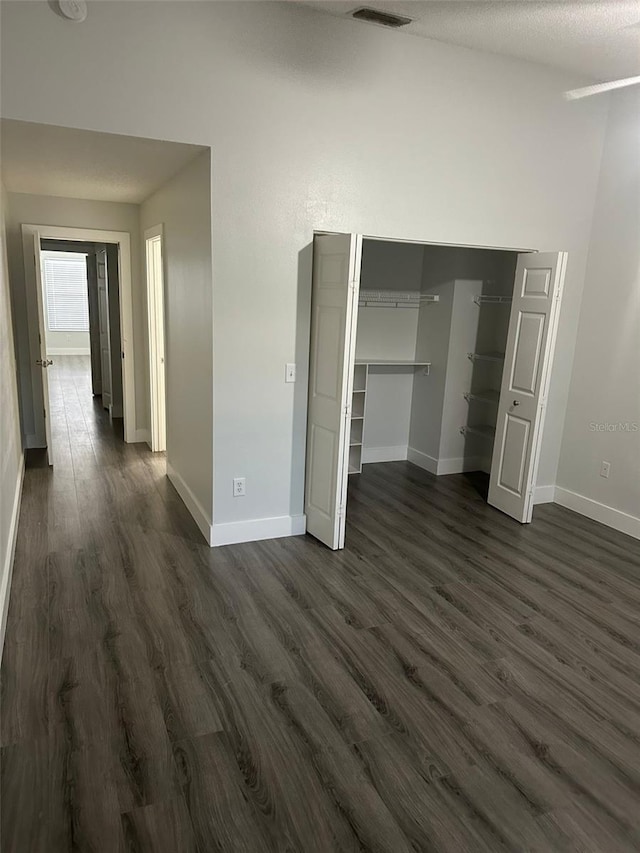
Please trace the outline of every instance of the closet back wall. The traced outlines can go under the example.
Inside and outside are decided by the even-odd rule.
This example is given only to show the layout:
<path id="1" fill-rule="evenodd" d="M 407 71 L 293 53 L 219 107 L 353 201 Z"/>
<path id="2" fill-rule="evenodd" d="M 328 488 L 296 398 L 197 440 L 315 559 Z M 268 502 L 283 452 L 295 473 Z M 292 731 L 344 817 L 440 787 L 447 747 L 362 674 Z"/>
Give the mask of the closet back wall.
<path id="1" fill-rule="evenodd" d="M 373 368 L 369 371 L 366 401 L 366 411 L 362 463 L 389 461 L 406 458 L 409 434 L 413 386 L 413 371 L 386 370 L 382 368 Z M 356 347 L 356 359 L 411 360 L 415 359 L 417 329 L 419 312 L 417 308 L 363 307 L 358 308 L 358 329 Z M 421 286 L 423 249 L 422 245 L 363 240 L 360 292 L 374 290 L 419 292 Z"/>

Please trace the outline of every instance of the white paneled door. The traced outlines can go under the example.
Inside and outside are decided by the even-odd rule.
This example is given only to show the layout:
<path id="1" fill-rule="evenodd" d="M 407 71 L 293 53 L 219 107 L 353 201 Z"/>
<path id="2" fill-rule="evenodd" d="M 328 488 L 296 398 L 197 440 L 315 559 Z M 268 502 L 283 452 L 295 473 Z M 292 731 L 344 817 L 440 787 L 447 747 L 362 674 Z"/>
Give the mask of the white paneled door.
<path id="1" fill-rule="evenodd" d="M 344 547 L 345 533 L 350 421 L 362 242 L 361 236 L 353 234 L 316 234 L 314 238 L 312 301 L 305 505 L 308 532 L 334 550 Z"/>
<path id="2" fill-rule="evenodd" d="M 38 324 L 39 356 L 38 363 L 42 369 L 43 411 L 48 462 L 52 466 L 53 460 L 48 377 L 47 370 L 54 362 L 47 357 L 43 282 L 42 267 L 41 242 L 40 233 L 36 230 L 33 234 L 34 244 L 34 258 L 37 302 Z"/>
<path id="3" fill-rule="evenodd" d="M 500 398 L 490 480 L 488 502 L 520 522 L 531 522 L 534 493 L 546 405 L 554 351 L 567 255 L 563 253 L 526 253 L 518 257 Z"/>
<path id="4" fill-rule="evenodd" d="M 99 329 L 102 396 L 103 407 L 111 412 L 112 400 L 112 386 L 111 353 L 109 318 L 109 302 L 107 268 L 107 253 L 105 248 L 96 251 Z"/>

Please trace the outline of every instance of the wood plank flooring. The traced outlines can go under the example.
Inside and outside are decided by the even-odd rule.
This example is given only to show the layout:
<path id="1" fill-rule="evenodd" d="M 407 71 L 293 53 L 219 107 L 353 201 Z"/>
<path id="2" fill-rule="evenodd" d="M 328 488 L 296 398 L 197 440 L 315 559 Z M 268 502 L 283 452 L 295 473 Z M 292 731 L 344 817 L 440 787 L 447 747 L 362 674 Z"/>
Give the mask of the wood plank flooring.
<path id="1" fill-rule="evenodd" d="M 609 853 L 640 850 L 640 543 L 554 505 L 537 507 L 533 525 L 521 526 L 486 505 L 470 477 L 435 477 L 405 463 L 370 465 L 350 483 L 348 547 L 334 554 L 310 538 L 301 537 L 209 550 L 164 474 L 164 459 L 142 446 L 124 445 L 91 395 L 85 361 L 60 358 L 51 374 L 56 467 L 27 469 L 2 670 L 2 850 L 6 853 L 77 851 L 251 851 L 381 851 L 595 851 Z"/>

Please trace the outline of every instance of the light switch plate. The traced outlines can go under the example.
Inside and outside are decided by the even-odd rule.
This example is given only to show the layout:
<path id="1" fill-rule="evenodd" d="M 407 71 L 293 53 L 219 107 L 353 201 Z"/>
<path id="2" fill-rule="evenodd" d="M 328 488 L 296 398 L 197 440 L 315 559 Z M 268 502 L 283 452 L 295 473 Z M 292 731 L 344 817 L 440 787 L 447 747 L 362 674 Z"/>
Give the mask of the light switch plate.
<path id="1" fill-rule="evenodd" d="M 287 363 L 285 371 L 285 383 L 294 383 L 296 380 L 296 363 Z"/>

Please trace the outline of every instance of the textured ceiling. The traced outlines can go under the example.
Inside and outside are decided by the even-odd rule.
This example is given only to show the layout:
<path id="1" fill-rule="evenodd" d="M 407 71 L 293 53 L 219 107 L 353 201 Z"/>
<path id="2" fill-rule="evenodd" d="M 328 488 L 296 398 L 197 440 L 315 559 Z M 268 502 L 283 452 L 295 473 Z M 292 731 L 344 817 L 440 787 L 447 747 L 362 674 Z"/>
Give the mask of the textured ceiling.
<path id="1" fill-rule="evenodd" d="M 194 157 L 205 149 L 199 146 L 65 128 L 4 119 L 1 123 L 1 150 L 2 176 L 6 189 L 11 192 L 129 203 L 140 203 L 177 172 Z"/>
<path id="2" fill-rule="evenodd" d="M 367 6 L 409 17 L 415 20 L 399 32 L 526 60 L 576 72 L 590 78 L 603 81 L 623 77 L 640 75 L 640 0 L 566 0 L 560 3 L 549 0 L 413 0 L 353 0 L 349 2 L 332 2 L 328 0 L 305 0 L 303 4 L 333 15 L 346 17 L 357 8 Z M 359 26 L 374 26 L 359 21 Z"/>

